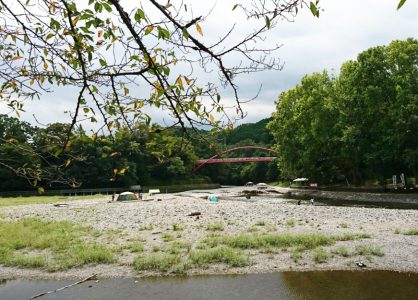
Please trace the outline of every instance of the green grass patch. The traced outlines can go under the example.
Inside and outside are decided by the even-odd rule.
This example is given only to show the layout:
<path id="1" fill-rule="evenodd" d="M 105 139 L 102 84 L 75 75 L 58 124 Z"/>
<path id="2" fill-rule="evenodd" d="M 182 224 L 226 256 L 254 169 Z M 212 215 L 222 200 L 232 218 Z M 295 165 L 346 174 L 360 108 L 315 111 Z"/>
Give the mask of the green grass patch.
<path id="1" fill-rule="evenodd" d="M 224 225 L 221 223 L 212 223 L 214 224 L 210 224 L 206 226 L 206 230 L 211 231 L 223 231 L 224 229 Z"/>
<path id="2" fill-rule="evenodd" d="M 275 248 L 280 248 L 297 247 L 302 250 L 312 249 L 319 246 L 332 245 L 337 239 L 337 237 L 314 233 L 310 234 L 287 234 L 285 233 L 281 234 L 277 233 L 259 234 L 246 234 L 241 234 L 230 236 L 207 237 L 203 242 L 207 244 L 210 247 L 215 247 L 222 244 L 233 248 L 246 249 L 256 249 L 272 247 Z"/>
<path id="3" fill-rule="evenodd" d="M 248 228 L 247 231 L 250 232 L 257 232 L 261 230 L 259 228 L 255 226 L 252 226 Z"/>
<path id="4" fill-rule="evenodd" d="M 405 235 L 418 235 L 418 229 L 414 228 L 413 228 L 411 229 L 410 229 L 403 234 Z"/>
<path id="5" fill-rule="evenodd" d="M 255 225 L 256 226 L 265 226 L 266 224 L 266 222 L 264 220 L 260 220 L 256 222 Z"/>
<path id="6" fill-rule="evenodd" d="M 328 259 L 330 255 L 329 254 L 323 247 L 319 247 L 313 250 L 313 259 L 315 263 L 325 263 Z"/>
<path id="7" fill-rule="evenodd" d="M 349 241 L 353 240 L 360 239 L 370 238 L 370 235 L 366 233 L 344 233 L 344 234 L 336 238 L 341 241 Z"/>
<path id="8" fill-rule="evenodd" d="M 69 222 L 65 221 L 45 221 L 34 218 L 26 218 L 15 222 L 0 222 L 0 264 L 8 266 L 14 266 L 31 268 L 44 267 L 51 271 L 58 270 L 63 270 L 87 264 L 112 263 L 116 261 L 115 255 L 105 246 L 88 241 L 93 239 L 97 232 L 90 228 L 76 226 Z M 45 258 L 48 253 L 48 259 Z"/>
<path id="9" fill-rule="evenodd" d="M 175 231 L 183 231 L 185 228 L 185 226 L 178 224 L 173 224 L 172 226 L 172 230 Z"/>
<path id="10" fill-rule="evenodd" d="M 162 236 L 164 242 L 168 242 L 176 240 L 175 239 L 175 237 L 169 233 L 163 233 Z"/>
<path id="11" fill-rule="evenodd" d="M 144 246 L 142 242 L 137 240 L 138 241 L 132 241 L 127 244 L 126 249 L 133 253 L 143 252 L 144 250 Z"/>
<path id="12" fill-rule="evenodd" d="M 294 219 L 290 219 L 286 221 L 286 226 L 290 227 L 294 227 L 296 225 L 296 221 Z"/>
<path id="13" fill-rule="evenodd" d="M 296 249 L 291 252 L 291 259 L 296 263 L 298 263 L 302 258 L 302 252 Z"/>
<path id="14" fill-rule="evenodd" d="M 144 225 L 140 226 L 138 230 L 141 231 L 149 231 L 153 230 L 153 226 L 151 225 Z"/>
<path id="15" fill-rule="evenodd" d="M 243 251 L 229 247 L 223 246 L 204 250 L 198 250 L 190 252 L 190 260 L 193 264 L 201 267 L 203 266 L 207 266 L 214 263 L 223 263 L 229 266 L 234 267 L 240 267 L 245 266 L 249 264 L 249 258 Z"/>
<path id="16" fill-rule="evenodd" d="M 342 246 L 339 247 L 331 250 L 331 253 L 344 257 L 348 257 L 352 255 L 351 254 L 347 248 L 348 247 Z"/>
<path id="17" fill-rule="evenodd" d="M 136 257 L 133 262 L 133 266 L 136 271 L 146 271 L 144 270 L 155 271 L 166 272 L 170 270 L 174 265 L 179 264 L 181 260 L 180 256 L 162 253 L 157 254 L 141 255 Z"/>
<path id="18" fill-rule="evenodd" d="M 74 196 L 40 196 L 18 197 L 8 197 L 0 198 L 0 207 L 9 206 L 23 205 L 38 204 L 51 204 L 55 203 L 72 201 L 83 200 L 107 197 L 101 194 L 96 195 Z"/>
<path id="19" fill-rule="evenodd" d="M 168 252 L 171 254 L 180 254 L 183 252 L 190 252 L 191 248 L 191 243 L 178 241 L 173 241 L 168 248 Z"/>
<path id="20" fill-rule="evenodd" d="M 372 256 L 377 256 L 381 257 L 385 255 L 384 254 L 380 246 L 374 245 L 358 245 L 360 246 L 356 246 L 355 251 L 357 255 L 365 256 L 370 261 Z"/>

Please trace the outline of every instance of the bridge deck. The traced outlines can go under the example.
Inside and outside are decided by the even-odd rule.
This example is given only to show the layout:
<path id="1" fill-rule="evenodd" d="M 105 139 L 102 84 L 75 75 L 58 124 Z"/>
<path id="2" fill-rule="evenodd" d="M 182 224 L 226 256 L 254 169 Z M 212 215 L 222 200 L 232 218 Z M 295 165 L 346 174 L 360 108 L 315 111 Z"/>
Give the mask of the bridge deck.
<path id="1" fill-rule="evenodd" d="M 250 162 L 267 162 L 271 161 L 276 158 L 274 157 L 246 157 L 242 158 L 215 158 L 204 160 L 198 160 L 196 164 L 198 165 L 203 164 L 208 164 L 227 163 L 231 163 Z"/>

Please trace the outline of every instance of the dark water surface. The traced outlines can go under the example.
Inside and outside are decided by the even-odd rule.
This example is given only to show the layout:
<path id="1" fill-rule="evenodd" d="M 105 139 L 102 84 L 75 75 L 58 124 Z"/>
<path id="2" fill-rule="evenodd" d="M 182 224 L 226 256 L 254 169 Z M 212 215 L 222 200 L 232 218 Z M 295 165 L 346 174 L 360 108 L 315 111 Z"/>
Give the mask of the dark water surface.
<path id="1" fill-rule="evenodd" d="M 413 209 L 418 210 L 418 204 L 414 203 L 385 202 L 367 201 L 346 200 L 336 199 L 315 198 L 314 206 L 333 206 L 356 207 L 378 208 L 395 209 Z M 301 198 L 301 205 L 311 205 L 309 199 L 305 199 L 306 197 Z M 285 201 L 293 204 L 297 204 L 298 199 L 290 199 Z"/>
<path id="2" fill-rule="evenodd" d="M 105 279 L 98 282 L 92 281 L 86 282 L 59 292 L 36 298 L 41 300 L 54 299 L 147 299 L 151 300 L 170 299 L 208 299 L 212 300 L 221 299 L 225 300 L 230 299 L 255 299 L 259 300 L 268 299 L 380 299 L 418 299 L 418 273 L 402 273 L 383 271 L 352 272 L 348 271 L 316 271 L 314 272 L 285 272 L 281 273 L 219 276 L 167 277 L 141 279 L 136 282 L 132 279 Z M 0 282 L 0 299 L 12 300 L 17 299 L 28 299 L 32 296 L 45 291 L 52 290 L 73 283 L 68 281 L 35 280 L 12 280 Z"/>

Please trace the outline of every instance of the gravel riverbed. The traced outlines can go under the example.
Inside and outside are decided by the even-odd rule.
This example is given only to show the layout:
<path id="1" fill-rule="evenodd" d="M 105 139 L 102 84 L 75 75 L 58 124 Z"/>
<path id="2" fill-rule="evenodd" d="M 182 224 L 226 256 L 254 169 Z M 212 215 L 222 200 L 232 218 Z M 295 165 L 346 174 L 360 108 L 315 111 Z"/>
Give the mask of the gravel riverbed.
<path id="1" fill-rule="evenodd" d="M 254 187 L 229 187 L 206 191 L 191 191 L 173 194 L 159 194 L 153 196 L 147 201 L 119 203 L 115 202 L 109 203 L 110 197 L 98 199 L 66 202 L 68 206 L 57 207 L 51 204 L 26 205 L 0 208 L 0 212 L 3 220 L 16 220 L 26 217 L 35 217 L 47 220 L 67 220 L 79 225 L 91 227 L 101 232 L 113 232 L 112 241 L 102 236 L 97 237 L 97 241 L 111 246 L 124 244 L 131 240 L 140 238 L 144 244 L 144 254 L 151 253 L 157 247 L 164 248 L 167 243 L 164 239 L 164 234 L 170 234 L 178 241 L 190 243 L 193 250 L 211 231 L 207 228 L 213 224 L 222 224 L 223 230 L 216 232 L 222 235 L 232 235 L 244 232 L 253 234 L 270 233 L 322 233 L 328 235 L 338 235 L 346 233 L 369 233 L 370 238 L 336 242 L 335 245 L 324 247 L 331 254 L 325 262 L 317 263 L 312 258 L 312 251 L 304 253 L 298 262 L 293 261 L 289 249 L 267 252 L 249 250 L 251 264 L 245 267 L 233 268 L 220 264 L 212 265 L 208 268 L 193 268 L 187 271 L 188 275 L 200 274 L 259 273 L 294 270 L 302 271 L 311 270 L 351 270 L 358 269 L 357 262 L 362 261 L 371 269 L 418 272 L 418 235 L 405 235 L 406 231 L 413 228 L 418 229 L 418 210 L 311 205 L 309 201 L 304 201 L 299 205 L 282 197 L 275 187 L 269 187 L 261 194 L 247 199 L 241 195 L 244 190 L 258 190 Z M 118 264 L 87 266 L 62 272 L 48 272 L 43 270 L 0 267 L 0 278 L 83 278 L 95 273 L 102 277 L 138 277 L 160 274 L 155 272 L 134 270 L 131 265 L 134 254 L 121 253 Z M 380 247 L 384 256 L 374 256 L 369 260 L 357 254 L 348 256 L 332 255 L 332 250 L 342 245 L 352 252 L 359 245 Z M 211 194 L 221 195 L 218 203 L 212 203 L 206 198 Z M 200 211 L 200 216 L 187 216 Z"/>

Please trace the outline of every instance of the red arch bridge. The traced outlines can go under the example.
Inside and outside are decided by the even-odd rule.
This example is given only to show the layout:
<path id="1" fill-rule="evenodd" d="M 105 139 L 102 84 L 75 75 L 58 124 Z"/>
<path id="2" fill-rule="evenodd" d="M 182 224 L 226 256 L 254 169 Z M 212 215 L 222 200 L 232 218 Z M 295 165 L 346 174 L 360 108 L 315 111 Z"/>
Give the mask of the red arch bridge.
<path id="1" fill-rule="evenodd" d="M 229 158 L 223 158 L 222 156 L 227 153 L 243 150 L 247 150 L 250 149 L 267 151 L 276 155 L 278 153 L 274 150 L 269 148 L 257 146 L 240 146 L 242 147 L 237 147 L 226 150 L 215 155 L 207 159 L 202 159 L 197 161 L 192 171 L 195 172 L 203 166 L 207 164 L 230 163 L 254 162 L 268 162 L 273 160 L 276 156 L 262 157 L 251 157 Z"/>

